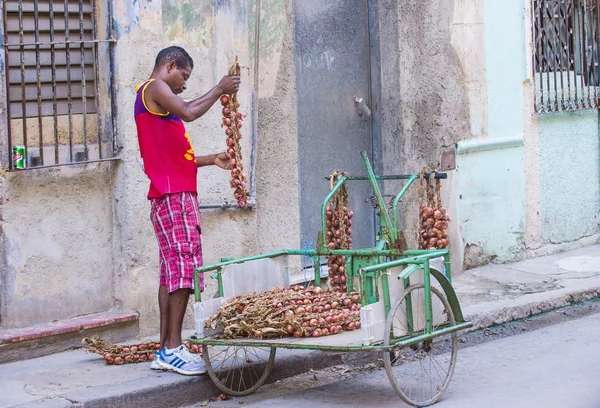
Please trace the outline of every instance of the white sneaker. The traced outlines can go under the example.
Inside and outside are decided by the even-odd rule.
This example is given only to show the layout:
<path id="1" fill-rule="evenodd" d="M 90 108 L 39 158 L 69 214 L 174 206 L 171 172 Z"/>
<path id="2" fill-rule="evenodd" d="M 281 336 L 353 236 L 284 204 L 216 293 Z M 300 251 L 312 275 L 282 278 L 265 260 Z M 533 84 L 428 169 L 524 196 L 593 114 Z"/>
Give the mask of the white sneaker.
<path id="1" fill-rule="evenodd" d="M 160 351 L 157 350 L 154 354 L 154 356 L 151 364 L 150 367 L 153 370 L 162 370 L 162 368 L 159 363 L 160 355 Z"/>
<path id="2" fill-rule="evenodd" d="M 206 373 L 206 369 L 204 363 L 199 358 L 188 351 L 184 345 L 182 345 L 177 348 L 169 351 L 166 347 L 161 350 L 159 357 L 158 363 L 162 369 L 170 370 L 185 375 L 198 375 Z"/>

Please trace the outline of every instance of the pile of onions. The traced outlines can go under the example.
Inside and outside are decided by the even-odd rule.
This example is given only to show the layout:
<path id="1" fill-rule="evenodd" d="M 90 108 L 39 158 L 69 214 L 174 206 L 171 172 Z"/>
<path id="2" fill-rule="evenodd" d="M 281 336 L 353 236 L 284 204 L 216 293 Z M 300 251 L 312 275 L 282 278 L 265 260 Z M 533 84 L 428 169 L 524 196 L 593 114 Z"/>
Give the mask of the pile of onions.
<path id="1" fill-rule="evenodd" d="M 313 286 L 306 288 L 298 286 L 283 288 L 277 288 L 264 293 L 240 295 L 229 300 L 212 316 L 205 323 L 206 327 L 214 330 L 218 328 L 222 329 L 224 338 L 238 338 L 242 337 L 263 339 L 289 336 L 300 337 L 318 337 L 332 335 L 347 331 L 355 330 L 361 328 L 360 315 L 360 296 L 356 293 L 345 294 L 341 292 Z"/>
<path id="2" fill-rule="evenodd" d="M 354 213 L 348 209 L 348 195 L 345 183 L 336 192 L 326 208 L 326 240 L 328 249 L 332 250 L 345 249 L 350 249 L 352 244 L 352 218 Z M 346 259 L 344 256 L 329 255 L 328 257 L 329 281 L 331 288 L 335 291 L 347 291 Z M 331 177 L 332 186 L 337 182 L 338 172 L 334 172 Z"/>
<path id="3" fill-rule="evenodd" d="M 156 342 L 149 342 L 136 344 L 120 345 L 107 344 L 104 340 L 95 337 L 93 338 L 86 338 L 82 340 L 82 345 L 85 350 L 103 356 L 108 365 L 118 365 L 143 362 L 153 360 L 155 351 L 160 349 L 160 344 Z M 189 351 L 197 354 L 201 352 L 199 346 L 194 344 L 184 343 Z"/>
<path id="4" fill-rule="evenodd" d="M 230 160 L 231 174 L 231 187 L 235 189 L 234 195 L 239 207 L 246 207 L 247 201 L 249 194 L 247 190 L 247 178 L 243 171 L 242 156 L 240 141 L 242 134 L 240 130 L 242 127 L 242 121 L 245 116 L 239 109 L 240 104 L 237 100 L 237 92 L 231 95 L 222 95 L 220 101 L 223 107 L 222 113 L 223 115 L 223 126 L 225 127 L 227 151 Z M 237 56 L 236 55 L 234 64 L 229 70 L 228 75 L 233 76 L 233 75 L 240 76 L 240 68 Z"/>
<path id="5" fill-rule="evenodd" d="M 442 206 L 438 207 L 437 209 L 429 206 L 422 206 L 420 211 L 421 229 L 421 235 L 420 248 L 433 250 L 438 249 L 445 249 L 448 245 L 448 235 L 447 231 L 448 227 L 449 217 L 446 212 L 446 209 Z"/>

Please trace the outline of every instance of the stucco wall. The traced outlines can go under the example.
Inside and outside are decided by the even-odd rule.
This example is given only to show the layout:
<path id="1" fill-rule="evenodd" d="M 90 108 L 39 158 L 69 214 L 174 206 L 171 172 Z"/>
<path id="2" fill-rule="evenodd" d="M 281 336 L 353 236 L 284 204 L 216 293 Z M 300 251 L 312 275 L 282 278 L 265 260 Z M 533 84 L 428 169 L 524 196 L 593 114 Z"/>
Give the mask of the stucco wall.
<path id="1" fill-rule="evenodd" d="M 541 115 L 538 120 L 540 167 L 540 208 L 542 239 L 542 244 L 557 244 L 574 241 L 600 233 L 600 157 L 598 131 L 598 113 L 594 110 L 561 114 Z"/>
<path id="2" fill-rule="evenodd" d="M 110 163 L 91 165 L 84 169 L 75 167 L 69 168 L 4 174 L 1 212 L 2 240 L 4 259 L 0 289 L 2 318 L 1 323 L 3 328 L 19 327 L 101 311 L 108 310 L 113 305 L 112 276 L 112 200 L 110 189 L 113 171 Z"/>

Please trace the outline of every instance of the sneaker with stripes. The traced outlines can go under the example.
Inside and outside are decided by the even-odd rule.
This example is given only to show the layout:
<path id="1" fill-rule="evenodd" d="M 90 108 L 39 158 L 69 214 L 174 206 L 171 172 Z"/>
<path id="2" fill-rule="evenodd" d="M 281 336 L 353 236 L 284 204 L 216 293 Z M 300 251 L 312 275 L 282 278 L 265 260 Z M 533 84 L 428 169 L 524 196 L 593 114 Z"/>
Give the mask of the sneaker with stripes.
<path id="1" fill-rule="evenodd" d="M 158 363 L 163 369 L 171 370 L 184 375 L 198 375 L 206 373 L 206 369 L 202 360 L 188 351 L 184 344 L 175 349 L 171 349 L 163 348 L 160 353 Z"/>
<path id="2" fill-rule="evenodd" d="M 160 357 L 160 351 L 157 350 L 154 354 L 154 355 L 150 368 L 153 370 L 162 370 L 162 368 L 159 363 Z"/>

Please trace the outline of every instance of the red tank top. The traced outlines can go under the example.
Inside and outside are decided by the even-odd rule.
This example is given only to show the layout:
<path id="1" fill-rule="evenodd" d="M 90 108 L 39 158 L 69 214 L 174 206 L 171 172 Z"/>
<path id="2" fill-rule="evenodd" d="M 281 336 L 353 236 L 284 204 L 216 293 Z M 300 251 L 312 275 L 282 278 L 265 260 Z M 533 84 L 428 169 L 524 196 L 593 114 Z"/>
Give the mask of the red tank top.
<path id="1" fill-rule="evenodd" d="M 197 193 L 197 166 L 194 151 L 182 120 L 171 113 L 163 114 L 151 112 L 147 107 L 144 98 L 146 86 L 154 80 L 151 79 L 136 88 L 137 96 L 135 104 L 135 119 L 137 128 L 138 140 L 145 174 L 150 178 L 150 184 L 148 198 L 157 198 L 169 193 L 186 192 L 192 192 Z"/>

